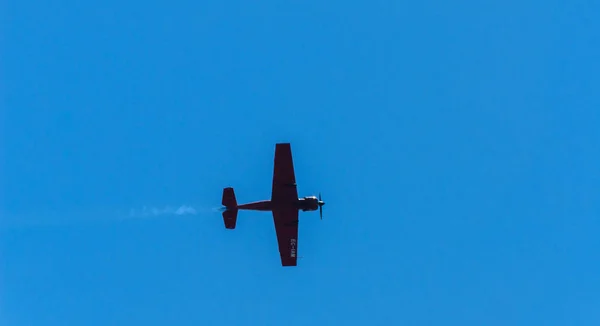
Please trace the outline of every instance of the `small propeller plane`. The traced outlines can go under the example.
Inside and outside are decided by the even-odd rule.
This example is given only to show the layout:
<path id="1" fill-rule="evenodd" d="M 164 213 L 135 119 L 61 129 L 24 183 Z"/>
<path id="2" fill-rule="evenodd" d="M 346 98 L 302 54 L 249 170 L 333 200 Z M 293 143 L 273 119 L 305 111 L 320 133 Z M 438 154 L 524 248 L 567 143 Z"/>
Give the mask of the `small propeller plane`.
<path id="1" fill-rule="evenodd" d="M 294 170 L 290 143 L 277 143 L 275 147 L 274 165 L 271 196 L 270 200 L 262 200 L 239 205 L 232 187 L 223 188 L 222 203 L 224 208 L 222 215 L 226 229 L 235 229 L 239 210 L 272 211 L 281 261 L 282 266 L 297 266 L 299 211 L 314 211 L 319 209 L 322 220 L 322 208 L 324 204 L 320 193 L 318 198 L 314 196 L 298 197 L 297 187 Z"/>

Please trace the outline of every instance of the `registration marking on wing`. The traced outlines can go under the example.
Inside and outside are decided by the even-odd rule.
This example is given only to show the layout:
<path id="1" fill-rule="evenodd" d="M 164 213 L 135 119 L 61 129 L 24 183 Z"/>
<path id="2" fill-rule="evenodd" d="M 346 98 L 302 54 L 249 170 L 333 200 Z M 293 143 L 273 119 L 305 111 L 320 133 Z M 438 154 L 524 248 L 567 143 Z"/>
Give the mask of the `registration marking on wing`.
<path id="1" fill-rule="evenodd" d="M 290 256 L 292 257 L 296 257 L 296 239 L 290 239 L 291 252 Z"/>

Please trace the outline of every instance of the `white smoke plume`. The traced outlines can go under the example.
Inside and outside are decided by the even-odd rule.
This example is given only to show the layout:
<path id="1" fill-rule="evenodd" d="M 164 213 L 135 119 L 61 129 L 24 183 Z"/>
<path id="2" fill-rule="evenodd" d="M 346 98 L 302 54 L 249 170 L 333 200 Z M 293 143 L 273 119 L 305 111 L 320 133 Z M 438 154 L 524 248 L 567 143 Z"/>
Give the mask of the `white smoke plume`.
<path id="1" fill-rule="evenodd" d="M 5 229 L 56 226 L 83 225 L 89 225 L 95 223 L 100 223 L 122 221 L 130 219 L 158 218 L 172 216 L 191 216 L 210 215 L 221 212 L 221 208 L 217 207 L 203 206 L 180 205 L 182 206 L 168 206 L 161 208 L 154 206 L 144 206 L 141 208 L 119 210 L 115 211 L 109 209 L 101 208 L 81 210 L 41 211 L 34 211 L 20 213 L 0 211 L 0 230 Z"/>
<path id="2" fill-rule="evenodd" d="M 131 217 L 146 217 L 150 216 L 173 215 L 195 215 L 198 213 L 195 208 L 187 205 L 183 205 L 176 208 L 171 207 L 167 206 L 167 207 L 161 209 L 154 207 L 149 207 L 145 206 L 140 210 L 131 209 L 129 215 Z"/>

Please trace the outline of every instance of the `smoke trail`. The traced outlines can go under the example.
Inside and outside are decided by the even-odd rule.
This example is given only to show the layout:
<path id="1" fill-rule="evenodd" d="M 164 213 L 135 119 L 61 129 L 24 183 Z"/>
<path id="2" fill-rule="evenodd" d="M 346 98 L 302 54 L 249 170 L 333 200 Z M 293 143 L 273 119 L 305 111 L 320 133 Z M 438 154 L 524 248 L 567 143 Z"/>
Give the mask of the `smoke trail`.
<path id="1" fill-rule="evenodd" d="M 196 215 L 199 213 L 197 209 L 191 206 L 183 205 L 175 208 L 168 206 L 164 208 L 160 209 L 155 207 L 150 207 L 144 206 L 141 210 L 131 209 L 129 213 L 129 217 L 146 217 L 166 215 Z"/>
<path id="2" fill-rule="evenodd" d="M 140 209 L 134 209 L 114 210 L 103 208 L 94 208 L 73 210 L 67 209 L 55 211 L 33 211 L 17 213 L 0 211 L 0 230 L 4 229 L 25 228 L 37 227 L 87 225 L 101 223 L 110 223 L 132 219 L 156 218 L 172 216 L 180 217 L 189 216 L 212 215 L 221 211 L 217 207 L 203 206 L 180 205 L 182 206 L 168 206 L 161 208 L 154 206 L 144 206 Z"/>

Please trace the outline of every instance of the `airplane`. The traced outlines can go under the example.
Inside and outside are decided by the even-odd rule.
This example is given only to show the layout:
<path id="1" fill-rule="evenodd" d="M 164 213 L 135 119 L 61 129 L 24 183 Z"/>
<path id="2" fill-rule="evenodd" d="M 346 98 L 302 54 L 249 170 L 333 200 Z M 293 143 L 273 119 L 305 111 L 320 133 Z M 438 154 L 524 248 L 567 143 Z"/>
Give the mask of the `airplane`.
<path id="1" fill-rule="evenodd" d="M 298 233 L 299 211 L 320 211 L 320 216 L 322 220 L 322 208 L 324 203 L 319 192 L 319 197 L 313 196 L 298 197 L 297 187 L 290 143 L 276 143 L 275 147 L 274 164 L 271 196 L 270 200 L 262 200 L 238 205 L 233 187 L 227 187 L 223 188 L 222 200 L 223 210 L 222 215 L 226 229 L 235 229 L 239 210 L 270 211 L 272 212 L 282 266 L 297 266 L 298 242 Z"/>

